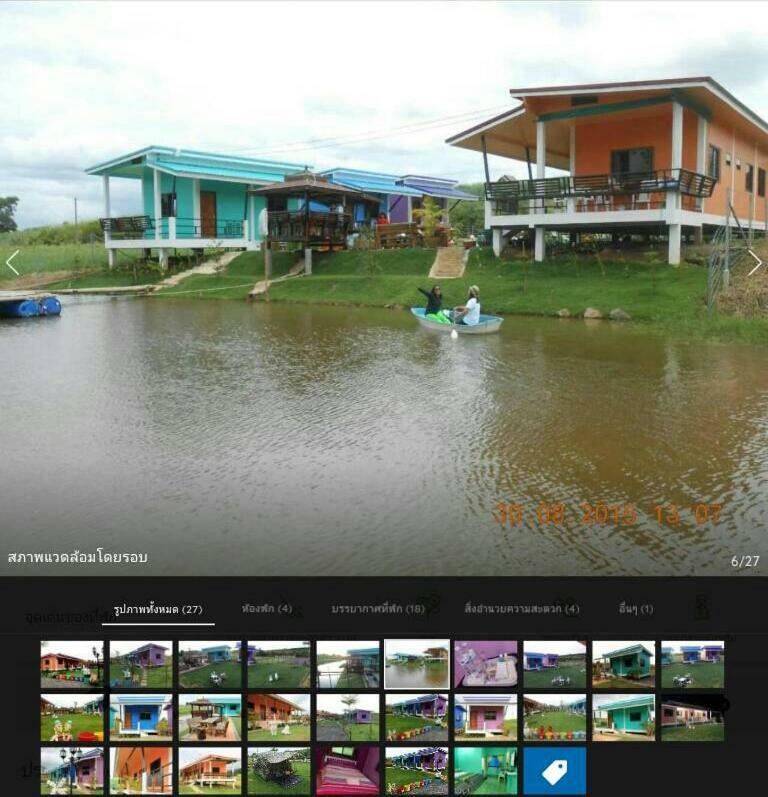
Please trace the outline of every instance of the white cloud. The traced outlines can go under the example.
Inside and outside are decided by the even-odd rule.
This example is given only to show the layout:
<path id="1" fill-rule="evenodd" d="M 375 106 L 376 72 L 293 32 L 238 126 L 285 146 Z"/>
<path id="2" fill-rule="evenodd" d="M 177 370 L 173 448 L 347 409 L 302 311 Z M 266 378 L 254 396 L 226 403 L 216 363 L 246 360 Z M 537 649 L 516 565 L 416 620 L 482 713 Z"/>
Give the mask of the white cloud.
<path id="1" fill-rule="evenodd" d="M 765 4 L 707 3 L 695 14 L 690 3 L 336 3 L 22 3 L 0 5 L 0 39 L 4 77 L 0 87 L 0 194 L 18 194 L 21 225 L 70 220 L 76 195 L 83 218 L 101 213 L 100 181 L 82 173 L 89 164 L 151 143 L 227 152 L 261 149 L 264 156 L 327 167 L 340 164 L 401 172 L 430 173 L 477 181 L 483 178 L 479 155 L 446 146 L 443 140 L 475 120 L 369 141 L 271 154 L 292 142 L 385 130 L 478 109 L 510 105 L 509 86 L 712 74 L 761 115 L 768 115 L 766 54 L 757 37 L 768 16 Z M 115 213 L 139 209 L 138 188 L 130 181 L 115 181 L 112 202 Z M 492 159 L 493 173 L 523 173 L 521 165 Z"/>

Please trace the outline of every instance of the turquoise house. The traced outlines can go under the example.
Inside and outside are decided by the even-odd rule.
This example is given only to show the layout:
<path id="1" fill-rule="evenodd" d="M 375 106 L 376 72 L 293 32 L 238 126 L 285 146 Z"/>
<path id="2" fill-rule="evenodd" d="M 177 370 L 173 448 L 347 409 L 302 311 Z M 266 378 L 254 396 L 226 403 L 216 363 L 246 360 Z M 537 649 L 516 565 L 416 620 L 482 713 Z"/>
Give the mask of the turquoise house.
<path id="1" fill-rule="evenodd" d="M 216 646 L 203 648 L 201 650 L 206 656 L 209 663 L 213 663 L 229 661 L 231 659 L 232 651 L 228 646 Z"/>
<path id="2" fill-rule="evenodd" d="M 642 645 L 638 644 L 605 653 L 603 657 L 608 663 L 609 669 L 613 675 L 626 678 L 645 678 L 650 676 L 653 656 L 652 652 Z"/>
<path id="3" fill-rule="evenodd" d="M 624 697 L 597 705 L 594 711 L 603 713 L 607 718 L 610 727 L 616 731 L 628 733 L 648 734 L 648 728 L 653 726 L 655 715 L 655 697 L 651 695 L 638 695 L 640 696 Z"/>
<path id="4" fill-rule="evenodd" d="M 661 656 L 660 661 L 661 665 L 668 665 L 673 663 L 673 648 L 669 647 L 661 647 Z"/>
<path id="5" fill-rule="evenodd" d="M 104 215 L 101 220 L 110 266 L 115 264 L 118 250 L 131 249 L 156 249 L 162 264 L 167 265 L 169 250 L 176 248 L 204 248 L 259 249 L 261 238 L 259 217 L 268 200 L 249 194 L 249 190 L 283 180 L 285 176 L 306 169 L 305 165 L 152 145 L 87 168 L 86 173 L 102 177 L 104 193 Z M 137 181 L 141 193 L 142 215 L 127 217 L 112 217 L 110 193 L 111 180 L 117 178 Z"/>

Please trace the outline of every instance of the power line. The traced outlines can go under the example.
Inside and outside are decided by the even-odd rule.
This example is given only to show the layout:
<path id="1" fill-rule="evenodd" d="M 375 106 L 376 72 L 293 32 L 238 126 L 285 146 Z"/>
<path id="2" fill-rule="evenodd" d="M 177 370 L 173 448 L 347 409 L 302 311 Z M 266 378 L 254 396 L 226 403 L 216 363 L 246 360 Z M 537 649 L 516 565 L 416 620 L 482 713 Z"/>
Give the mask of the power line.
<path id="1" fill-rule="evenodd" d="M 361 143 L 397 135 L 405 135 L 451 125 L 463 120 L 467 121 L 482 115 L 508 108 L 508 104 L 503 106 L 495 106 L 414 123 L 384 130 L 379 130 L 333 137 L 313 139 L 289 143 L 284 145 L 266 145 L 259 147 L 237 150 L 237 152 L 264 155 L 291 152 L 299 152 L 329 147 L 344 143 Z"/>

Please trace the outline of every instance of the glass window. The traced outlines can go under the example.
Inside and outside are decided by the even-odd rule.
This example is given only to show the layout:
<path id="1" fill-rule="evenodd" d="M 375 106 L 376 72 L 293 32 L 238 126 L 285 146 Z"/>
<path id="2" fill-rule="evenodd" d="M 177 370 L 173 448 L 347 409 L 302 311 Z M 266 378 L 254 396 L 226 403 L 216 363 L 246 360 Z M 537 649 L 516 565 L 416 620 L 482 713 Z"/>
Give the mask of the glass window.
<path id="1" fill-rule="evenodd" d="M 176 197 L 175 193 L 163 193 L 161 196 L 161 214 L 163 218 L 174 217 L 176 216 Z"/>
<path id="2" fill-rule="evenodd" d="M 630 712 L 629 717 L 630 722 L 640 722 L 641 720 L 641 712 L 637 711 L 632 711 L 634 712 Z"/>
<path id="3" fill-rule="evenodd" d="M 757 192 L 759 197 L 766 197 L 766 170 L 762 168 L 758 168 L 757 188 Z"/>
<path id="4" fill-rule="evenodd" d="M 707 175 L 711 177 L 716 181 L 719 181 L 721 170 L 721 152 L 719 148 L 709 144 L 708 150 L 707 165 Z"/>
<path id="5" fill-rule="evenodd" d="M 754 165 L 745 162 L 745 188 L 748 193 L 752 193 L 754 189 Z"/>
<path id="6" fill-rule="evenodd" d="M 638 149 L 614 150 L 611 154 L 611 173 L 616 174 L 645 172 L 653 171 L 653 152 L 652 148 L 636 148 Z"/>

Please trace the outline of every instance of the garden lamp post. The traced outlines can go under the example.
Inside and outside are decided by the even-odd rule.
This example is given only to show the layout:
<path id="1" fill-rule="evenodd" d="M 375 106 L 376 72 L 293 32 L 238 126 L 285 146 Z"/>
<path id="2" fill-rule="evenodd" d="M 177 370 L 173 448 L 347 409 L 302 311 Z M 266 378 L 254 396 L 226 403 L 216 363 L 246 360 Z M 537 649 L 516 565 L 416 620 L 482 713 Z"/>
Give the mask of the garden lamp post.
<path id="1" fill-rule="evenodd" d="M 75 766 L 82 754 L 82 749 L 72 747 L 68 749 L 62 748 L 59 753 L 63 763 L 68 764 L 67 773 L 68 788 L 70 797 L 73 793 L 73 781 L 76 774 Z"/>

